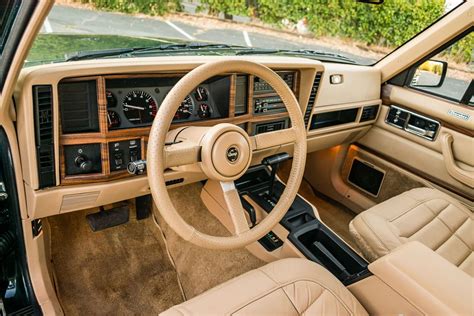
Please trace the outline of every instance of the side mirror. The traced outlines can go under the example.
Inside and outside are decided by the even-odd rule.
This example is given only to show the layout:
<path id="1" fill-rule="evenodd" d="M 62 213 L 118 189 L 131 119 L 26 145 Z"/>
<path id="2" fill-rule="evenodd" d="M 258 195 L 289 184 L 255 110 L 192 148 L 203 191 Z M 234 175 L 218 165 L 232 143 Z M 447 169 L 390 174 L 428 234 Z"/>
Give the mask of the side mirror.
<path id="1" fill-rule="evenodd" d="M 432 60 L 428 60 L 423 63 L 417 67 L 415 71 L 410 85 L 414 87 L 440 87 L 443 83 L 445 79 L 448 67 L 448 63 L 443 61 Z"/>

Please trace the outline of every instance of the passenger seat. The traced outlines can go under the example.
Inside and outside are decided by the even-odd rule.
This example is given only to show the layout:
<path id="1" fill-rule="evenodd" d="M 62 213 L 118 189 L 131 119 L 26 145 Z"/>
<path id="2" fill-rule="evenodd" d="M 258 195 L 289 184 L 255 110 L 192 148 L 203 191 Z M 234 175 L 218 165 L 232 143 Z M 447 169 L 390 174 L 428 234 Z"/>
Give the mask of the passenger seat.
<path id="1" fill-rule="evenodd" d="M 354 218 L 349 225 L 350 232 L 366 257 L 372 261 L 390 252 L 404 243 L 414 240 L 421 242 L 470 275 L 474 278 L 474 257 L 473 253 L 474 237 L 473 213 L 469 208 L 450 196 L 437 190 L 428 188 L 416 188 L 401 194 L 379 204 L 363 212 Z"/>

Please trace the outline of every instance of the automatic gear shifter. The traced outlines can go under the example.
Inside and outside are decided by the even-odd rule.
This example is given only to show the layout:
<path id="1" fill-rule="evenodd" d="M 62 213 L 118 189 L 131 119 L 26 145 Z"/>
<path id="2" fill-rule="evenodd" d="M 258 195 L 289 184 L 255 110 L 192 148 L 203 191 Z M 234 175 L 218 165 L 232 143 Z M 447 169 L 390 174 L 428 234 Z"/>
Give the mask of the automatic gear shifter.
<path id="1" fill-rule="evenodd" d="M 278 200 L 279 199 L 274 199 L 274 189 L 276 174 L 280 164 L 281 163 L 289 159 L 290 157 L 291 156 L 287 153 L 279 153 L 281 154 L 276 154 L 265 158 L 261 161 L 263 165 L 271 167 L 271 175 L 270 179 L 268 195 L 269 201 L 274 202 Z"/>

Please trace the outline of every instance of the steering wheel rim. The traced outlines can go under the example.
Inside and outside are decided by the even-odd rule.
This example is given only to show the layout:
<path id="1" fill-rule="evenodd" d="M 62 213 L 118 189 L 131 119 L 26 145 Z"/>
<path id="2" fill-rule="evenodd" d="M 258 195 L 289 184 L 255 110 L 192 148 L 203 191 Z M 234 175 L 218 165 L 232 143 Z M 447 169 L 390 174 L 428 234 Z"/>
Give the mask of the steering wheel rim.
<path id="1" fill-rule="evenodd" d="M 152 196 L 159 211 L 166 222 L 176 233 L 184 239 L 198 246 L 211 249 L 234 249 L 243 247 L 256 241 L 265 235 L 282 219 L 294 200 L 303 177 L 306 155 L 306 131 L 301 111 L 297 100 L 293 93 L 284 81 L 271 69 L 261 64 L 241 59 L 233 59 L 212 62 L 200 65 L 185 75 L 180 80 L 170 91 L 162 103 L 155 118 L 150 132 L 147 153 L 147 161 L 148 179 Z M 219 237 L 206 234 L 198 231 L 192 226 L 185 222 L 175 208 L 169 196 L 165 182 L 164 171 L 167 165 L 165 150 L 166 137 L 176 111 L 184 98 L 198 85 L 208 79 L 225 73 L 241 73 L 254 75 L 268 82 L 280 97 L 287 109 L 291 123 L 291 128 L 285 131 L 290 134 L 294 133 L 294 143 L 293 161 L 287 185 L 274 209 L 256 226 L 239 234 L 226 237 Z M 256 138 L 252 146 L 258 149 L 260 140 Z M 231 199 L 236 200 L 235 196 Z"/>

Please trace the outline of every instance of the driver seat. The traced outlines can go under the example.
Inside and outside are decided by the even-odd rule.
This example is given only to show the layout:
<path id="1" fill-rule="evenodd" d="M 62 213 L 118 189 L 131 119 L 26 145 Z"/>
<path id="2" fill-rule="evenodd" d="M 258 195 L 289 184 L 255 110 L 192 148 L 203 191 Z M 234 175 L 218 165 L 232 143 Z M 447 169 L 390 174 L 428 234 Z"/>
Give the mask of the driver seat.
<path id="1" fill-rule="evenodd" d="M 369 315 L 365 309 L 341 282 L 322 266 L 308 260 L 299 258 L 287 258 L 270 263 L 258 269 L 253 270 L 213 288 L 190 300 L 169 309 L 161 314 L 165 316 L 182 315 Z"/>

